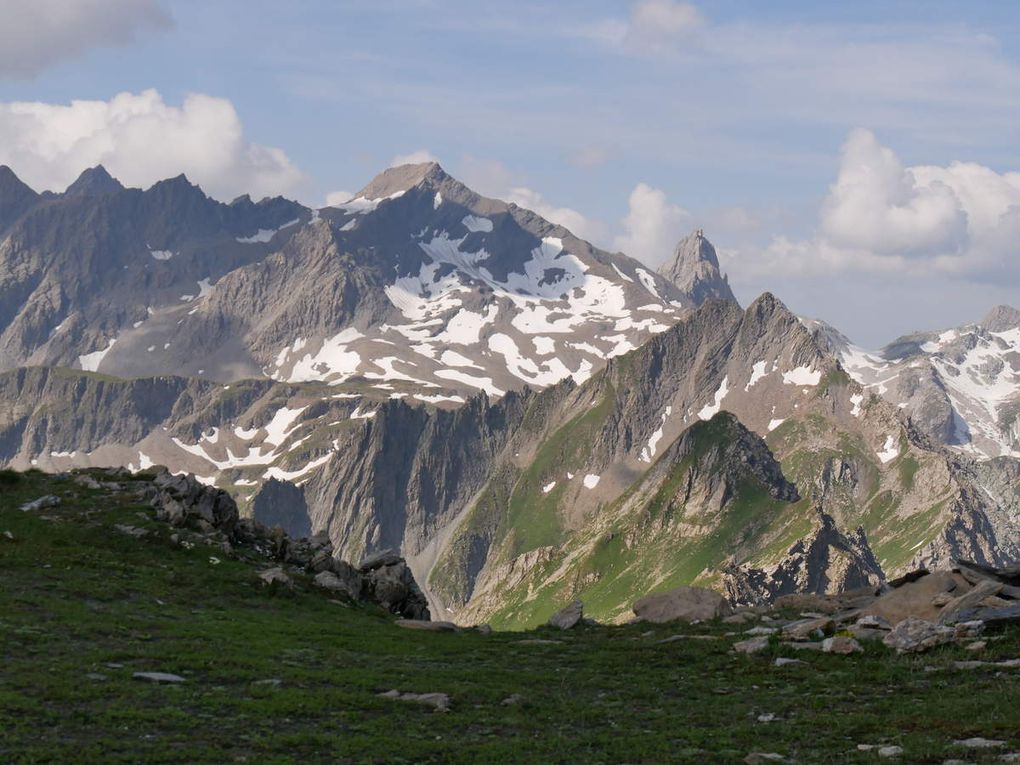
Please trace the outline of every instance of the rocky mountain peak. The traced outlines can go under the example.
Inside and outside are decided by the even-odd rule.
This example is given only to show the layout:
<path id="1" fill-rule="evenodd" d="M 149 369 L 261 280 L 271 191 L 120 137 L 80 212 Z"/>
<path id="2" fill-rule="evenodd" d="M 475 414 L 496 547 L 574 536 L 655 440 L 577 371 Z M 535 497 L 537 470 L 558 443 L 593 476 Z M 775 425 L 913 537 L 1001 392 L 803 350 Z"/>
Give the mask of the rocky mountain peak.
<path id="1" fill-rule="evenodd" d="M 721 272 L 715 248 L 705 236 L 702 229 L 697 229 L 678 243 L 672 260 L 659 267 L 659 273 L 677 286 L 698 306 L 710 297 L 736 302 L 725 275 Z"/>
<path id="2" fill-rule="evenodd" d="M 16 218 L 37 200 L 39 195 L 22 181 L 17 176 L 10 167 L 3 164 L 0 168 L 0 228 Z"/>
<path id="3" fill-rule="evenodd" d="M 421 184 L 437 187 L 450 178 L 436 161 L 416 164 L 406 164 L 389 168 L 378 175 L 356 194 L 355 198 L 376 199 L 381 199 L 405 192 L 410 189 Z"/>
<path id="4" fill-rule="evenodd" d="M 983 327 L 989 331 L 994 332 L 1001 332 L 1020 327 L 1020 313 L 1017 309 L 1007 305 L 997 305 L 980 322 Z"/>
<path id="5" fill-rule="evenodd" d="M 123 185 L 109 174 L 107 170 L 101 165 L 97 165 L 82 172 L 79 176 L 64 192 L 64 196 L 95 196 L 114 193 L 124 190 Z"/>

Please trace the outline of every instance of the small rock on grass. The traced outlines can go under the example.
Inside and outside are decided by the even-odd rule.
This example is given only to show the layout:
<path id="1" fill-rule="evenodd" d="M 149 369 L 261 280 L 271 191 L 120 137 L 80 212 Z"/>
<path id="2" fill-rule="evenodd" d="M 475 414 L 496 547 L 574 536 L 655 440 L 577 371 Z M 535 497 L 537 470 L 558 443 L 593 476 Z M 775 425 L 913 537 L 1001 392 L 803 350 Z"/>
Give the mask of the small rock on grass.
<path id="1" fill-rule="evenodd" d="M 977 749 L 988 749 L 1001 747 L 1005 746 L 1006 742 L 1001 740 L 992 740 L 981 737 L 974 737 L 966 739 L 954 741 L 954 745 L 962 747 Z"/>
<path id="2" fill-rule="evenodd" d="M 520 704 L 524 701 L 524 697 L 520 694 L 515 693 L 502 700 L 501 703 L 502 706 L 515 706 Z"/>
<path id="3" fill-rule="evenodd" d="M 293 581 L 284 571 L 282 567 L 278 566 L 258 572 L 258 577 L 265 586 L 270 586 L 276 583 L 289 587 L 293 586 Z"/>
<path id="4" fill-rule="evenodd" d="M 583 616 L 583 603 L 579 600 L 575 600 L 571 604 L 556 612 L 548 621 L 548 625 L 563 630 L 567 630 L 572 628 L 580 622 Z"/>
<path id="5" fill-rule="evenodd" d="M 25 503 L 20 506 L 20 510 L 24 512 L 38 510 L 57 506 L 61 504 L 61 498 L 55 495 L 46 495 L 30 502 Z"/>
<path id="6" fill-rule="evenodd" d="M 131 676 L 137 680 L 146 681 L 156 683 L 167 683 L 176 684 L 185 682 L 185 678 L 175 674 L 162 672 L 136 672 Z"/>
<path id="7" fill-rule="evenodd" d="M 747 765 L 763 765 L 772 762 L 785 762 L 786 758 L 782 754 L 774 753 L 752 752 L 744 758 L 743 762 Z"/>
<path id="8" fill-rule="evenodd" d="M 863 652 L 863 648 L 858 641 L 851 637 L 841 636 L 826 638 L 822 643 L 822 652 L 829 653 L 844 655 Z"/>
<path id="9" fill-rule="evenodd" d="M 882 746 L 878 748 L 877 752 L 880 757 L 887 758 L 899 757 L 904 751 L 902 747 L 893 745 L 888 746 Z"/>
<path id="10" fill-rule="evenodd" d="M 774 662 L 774 666 L 780 667 L 798 665 L 807 665 L 807 663 L 799 659 L 781 657 L 777 657 Z"/>
<path id="11" fill-rule="evenodd" d="M 769 639 L 765 636 L 759 636 L 734 643 L 733 647 L 734 651 L 750 655 L 759 653 L 766 650 L 769 645 Z"/>
<path id="12" fill-rule="evenodd" d="M 439 712 L 445 712 L 449 711 L 450 700 L 448 694 L 435 692 L 431 693 L 402 693 L 395 689 L 383 693 L 377 694 L 381 697 L 390 699 L 422 704 L 431 707 Z"/>

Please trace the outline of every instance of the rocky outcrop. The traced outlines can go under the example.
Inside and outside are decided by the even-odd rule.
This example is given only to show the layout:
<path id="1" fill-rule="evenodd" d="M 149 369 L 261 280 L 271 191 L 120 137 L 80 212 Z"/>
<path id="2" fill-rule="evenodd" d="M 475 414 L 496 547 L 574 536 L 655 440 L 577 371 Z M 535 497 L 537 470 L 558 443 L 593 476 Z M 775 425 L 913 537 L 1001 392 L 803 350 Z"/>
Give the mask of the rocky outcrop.
<path id="1" fill-rule="evenodd" d="M 702 230 L 698 229 L 678 243 L 672 259 L 659 268 L 659 273 L 678 287 L 681 291 L 695 306 L 699 306 L 709 299 L 718 299 L 736 302 L 725 275 L 721 273 L 718 257 L 714 247 L 704 235 Z"/>
<path id="2" fill-rule="evenodd" d="M 813 532 L 792 545 L 782 560 L 766 569 L 732 564 L 727 570 L 725 579 L 727 594 L 732 602 L 742 605 L 757 605 L 771 602 L 781 596 L 796 593 L 837 594 L 853 590 L 878 587 L 884 578 L 881 567 L 870 548 L 863 528 L 846 535 L 837 528 L 834 519 L 819 511 Z"/>
<path id="3" fill-rule="evenodd" d="M 158 519 L 178 528 L 194 530 L 204 535 L 221 539 L 224 551 L 230 553 L 236 547 L 248 548 L 270 559 L 299 567 L 314 575 L 314 583 L 321 588 L 353 600 L 375 604 L 406 619 L 428 621 L 430 617 L 427 602 L 402 556 L 390 553 L 374 556 L 356 569 L 348 563 L 333 556 L 333 547 L 327 536 L 321 534 L 302 538 L 292 538 L 279 526 L 271 528 L 254 519 L 241 519 L 233 499 L 225 491 L 203 485 L 191 475 L 174 475 L 161 467 L 150 484 L 134 481 L 136 491 L 150 499 Z M 290 586 L 291 580 L 280 566 L 262 571 L 258 578 L 266 585 Z"/>

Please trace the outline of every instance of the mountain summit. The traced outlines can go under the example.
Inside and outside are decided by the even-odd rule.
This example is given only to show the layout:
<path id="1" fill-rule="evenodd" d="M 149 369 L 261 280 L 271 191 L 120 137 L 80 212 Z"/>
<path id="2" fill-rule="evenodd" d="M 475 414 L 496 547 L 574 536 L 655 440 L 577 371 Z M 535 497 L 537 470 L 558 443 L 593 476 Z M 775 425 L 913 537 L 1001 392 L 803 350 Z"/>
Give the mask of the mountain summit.
<path id="1" fill-rule="evenodd" d="M 672 260 L 661 267 L 658 272 L 685 293 L 695 305 L 700 305 L 711 297 L 736 302 L 725 275 L 721 272 L 715 248 L 705 236 L 702 229 L 697 229 L 678 243 Z"/>

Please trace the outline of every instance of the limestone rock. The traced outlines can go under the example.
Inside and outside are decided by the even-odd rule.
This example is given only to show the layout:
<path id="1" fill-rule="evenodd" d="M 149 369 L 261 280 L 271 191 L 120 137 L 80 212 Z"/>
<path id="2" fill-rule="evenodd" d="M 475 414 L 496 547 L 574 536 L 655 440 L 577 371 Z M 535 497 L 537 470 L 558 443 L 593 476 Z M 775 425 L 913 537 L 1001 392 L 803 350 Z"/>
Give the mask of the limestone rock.
<path id="1" fill-rule="evenodd" d="M 292 579 L 284 571 L 282 567 L 277 566 L 272 568 L 261 571 L 258 575 L 259 580 L 266 586 L 270 586 L 274 584 L 278 584 L 287 587 L 292 587 L 293 583 Z"/>
<path id="2" fill-rule="evenodd" d="M 548 621 L 548 625 L 563 630 L 567 630 L 576 626 L 581 620 L 583 616 L 583 604 L 581 600 L 577 600 L 555 613 Z"/>
<path id="3" fill-rule="evenodd" d="M 679 620 L 688 622 L 709 620 L 726 616 L 732 613 L 732 609 L 724 597 L 715 591 L 705 588 L 689 586 L 682 586 L 666 592 L 649 594 L 634 603 L 633 611 L 638 618 L 653 623 L 666 623 Z"/>
<path id="4" fill-rule="evenodd" d="M 162 672 L 133 672 L 133 679 L 155 683 L 164 683 L 177 684 L 185 682 L 185 678 L 175 674 Z"/>
<path id="5" fill-rule="evenodd" d="M 822 652 L 829 653 L 844 655 L 863 652 L 863 648 L 854 638 L 845 636 L 836 636 L 825 639 L 822 643 Z"/>
<path id="6" fill-rule="evenodd" d="M 952 642 L 956 639 L 955 629 L 911 616 L 899 621 L 889 634 L 885 637 L 883 642 L 889 647 L 894 649 L 899 653 L 914 653 L 921 652 L 937 646 Z"/>

